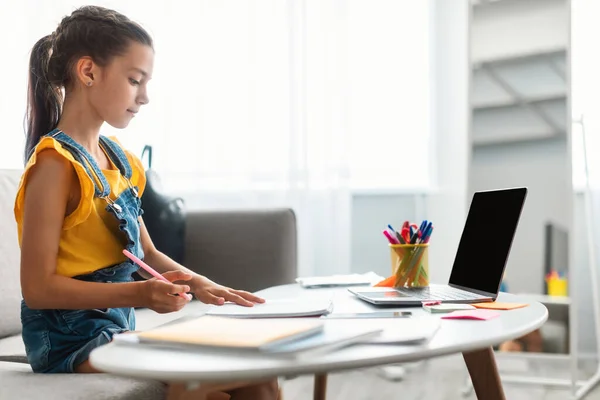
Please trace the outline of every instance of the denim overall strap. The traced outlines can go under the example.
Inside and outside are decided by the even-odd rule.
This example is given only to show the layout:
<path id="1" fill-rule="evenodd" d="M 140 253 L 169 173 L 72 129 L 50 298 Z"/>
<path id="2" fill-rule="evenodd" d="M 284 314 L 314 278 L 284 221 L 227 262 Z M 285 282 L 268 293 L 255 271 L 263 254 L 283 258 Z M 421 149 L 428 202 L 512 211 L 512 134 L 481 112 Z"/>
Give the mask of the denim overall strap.
<path id="1" fill-rule="evenodd" d="M 119 170 L 122 176 L 125 178 L 132 193 L 136 197 L 138 197 L 138 190 L 131 182 L 132 172 L 132 168 L 130 163 L 125 153 L 117 143 L 108 138 L 104 136 L 100 136 L 100 143 L 105 152 L 112 162 Z"/>
<path id="2" fill-rule="evenodd" d="M 83 165 L 86 171 L 94 183 L 95 196 L 101 198 L 107 198 L 111 191 L 110 185 L 92 156 L 88 153 L 86 149 L 60 130 L 56 129 L 47 135 L 55 139 L 72 154 L 75 159 Z M 98 188 L 98 180 L 102 186 L 102 188 Z"/>
<path id="3" fill-rule="evenodd" d="M 128 159 L 125 153 L 115 142 L 110 139 L 106 137 L 101 135 L 99 139 L 102 146 L 105 150 L 108 156 L 111 160 L 117 167 L 121 173 L 126 179 L 130 179 L 132 175 L 132 169 Z"/>

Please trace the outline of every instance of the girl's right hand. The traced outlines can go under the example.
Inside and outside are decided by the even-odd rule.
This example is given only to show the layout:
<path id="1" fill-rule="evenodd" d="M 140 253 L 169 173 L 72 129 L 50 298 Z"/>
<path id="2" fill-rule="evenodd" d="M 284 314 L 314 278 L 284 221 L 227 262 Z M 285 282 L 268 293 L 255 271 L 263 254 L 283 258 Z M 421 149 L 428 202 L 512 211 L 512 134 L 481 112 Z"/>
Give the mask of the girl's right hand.
<path id="1" fill-rule="evenodd" d="M 174 284 L 173 281 L 189 281 L 193 276 L 182 271 L 170 271 L 162 274 L 170 283 L 164 282 L 155 278 L 149 279 L 141 284 L 144 307 L 150 308 L 158 313 L 168 313 L 181 310 L 190 300 L 182 296 L 175 296 L 175 294 L 190 292 L 190 287 L 187 285 Z"/>

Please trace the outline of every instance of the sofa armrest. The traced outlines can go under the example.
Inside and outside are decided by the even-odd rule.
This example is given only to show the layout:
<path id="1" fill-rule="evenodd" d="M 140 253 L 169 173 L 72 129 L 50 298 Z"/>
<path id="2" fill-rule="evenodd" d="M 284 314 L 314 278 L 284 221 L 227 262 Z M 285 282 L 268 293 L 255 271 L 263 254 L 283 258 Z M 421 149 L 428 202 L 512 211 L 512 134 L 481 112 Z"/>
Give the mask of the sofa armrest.
<path id="1" fill-rule="evenodd" d="M 268 287 L 294 282 L 297 272 L 297 234 L 295 213 L 290 209 L 262 209 L 260 210 L 225 211 L 188 211 L 186 218 L 185 250 L 184 265 L 188 268 L 226 286 L 254 292 Z"/>

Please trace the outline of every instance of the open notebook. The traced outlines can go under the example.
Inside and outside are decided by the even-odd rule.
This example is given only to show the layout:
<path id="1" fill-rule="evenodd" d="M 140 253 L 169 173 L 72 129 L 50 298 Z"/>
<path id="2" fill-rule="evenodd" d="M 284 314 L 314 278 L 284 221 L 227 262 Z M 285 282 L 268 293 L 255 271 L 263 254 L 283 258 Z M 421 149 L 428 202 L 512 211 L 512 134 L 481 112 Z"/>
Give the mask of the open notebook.
<path id="1" fill-rule="evenodd" d="M 289 317 L 304 317 L 319 316 L 330 313 L 333 309 L 333 304 L 330 299 L 320 300 L 293 299 L 271 300 L 267 299 L 265 303 L 260 304 L 256 304 L 252 307 L 246 307 L 231 303 L 228 303 L 221 306 L 212 306 L 207 313 L 207 315 L 241 318 L 266 318 Z"/>

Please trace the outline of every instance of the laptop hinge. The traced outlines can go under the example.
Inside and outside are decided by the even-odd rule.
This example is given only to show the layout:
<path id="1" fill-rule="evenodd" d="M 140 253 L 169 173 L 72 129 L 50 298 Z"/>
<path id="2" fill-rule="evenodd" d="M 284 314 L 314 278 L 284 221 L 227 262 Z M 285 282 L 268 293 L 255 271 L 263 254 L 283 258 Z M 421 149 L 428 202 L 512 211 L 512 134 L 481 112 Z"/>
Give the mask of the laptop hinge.
<path id="1" fill-rule="evenodd" d="M 495 293 L 487 292 L 475 289 L 462 286 L 454 284 L 449 284 L 449 286 L 458 289 L 483 296 L 493 298 L 491 299 L 496 299 L 497 295 L 497 293 Z"/>

